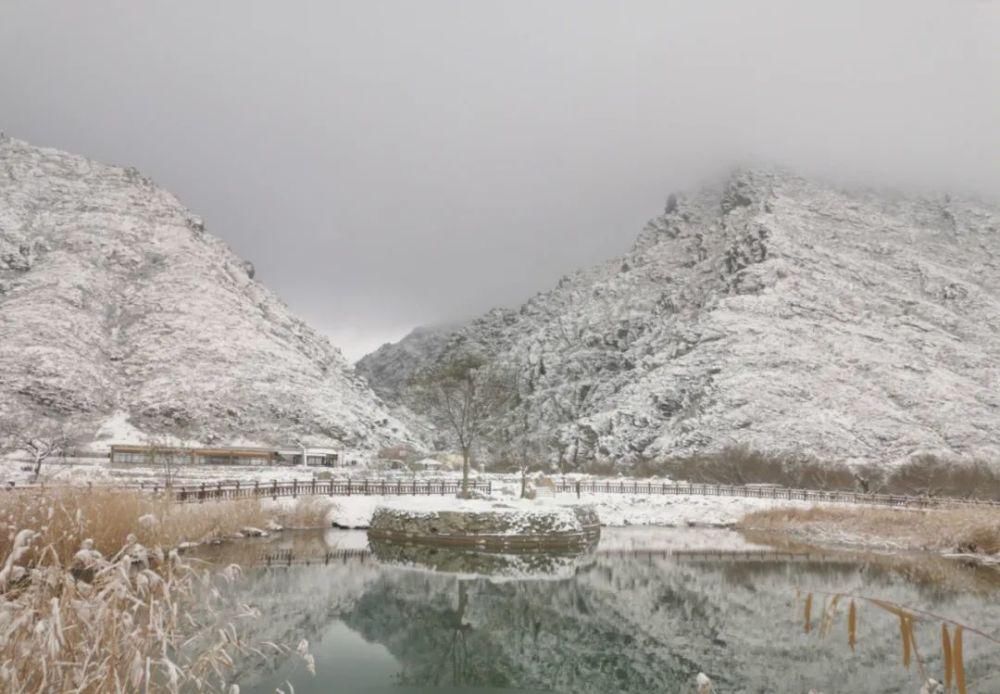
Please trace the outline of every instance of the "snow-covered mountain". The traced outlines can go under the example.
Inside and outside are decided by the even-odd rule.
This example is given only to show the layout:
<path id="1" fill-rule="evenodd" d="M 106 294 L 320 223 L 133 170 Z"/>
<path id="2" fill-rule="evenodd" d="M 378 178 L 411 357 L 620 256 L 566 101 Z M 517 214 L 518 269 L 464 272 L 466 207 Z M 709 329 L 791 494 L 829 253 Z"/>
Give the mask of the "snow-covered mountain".
<path id="1" fill-rule="evenodd" d="M 254 279 L 254 268 L 206 231 L 203 223 L 174 197 L 135 170 L 99 164 L 85 158 L 0 137 L 0 414 L 71 417 L 95 432 L 106 421 L 121 423 L 124 414 L 142 432 L 180 433 L 201 442 L 327 443 L 367 449 L 409 437 L 404 425 L 394 418 L 330 342 L 294 316 L 274 294 Z"/>
<path id="2" fill-rule="evenodd" d="M 453 331 L 419 331 L 362 359 L 357 367 L 385 399 L 405 401 L 414 372 L 466 349 L 481 353 L 495 364 L 519 371 L 527 390 L 507 422 L 526 422 L 549 455 L 573 461 L 680 455 L 741 444 L 763 452 L 808 454 L 820 459 L 888 462 L 922 452 L 996 457 L 1000 445 L 1000 208 L 976 200 L 841 189 L 781 171 L 741 171 L 697 193 L 669 197 L 664 213 L 647 224 L 628 254 L 566 277 L 516 310 L 497 309 Z"/>

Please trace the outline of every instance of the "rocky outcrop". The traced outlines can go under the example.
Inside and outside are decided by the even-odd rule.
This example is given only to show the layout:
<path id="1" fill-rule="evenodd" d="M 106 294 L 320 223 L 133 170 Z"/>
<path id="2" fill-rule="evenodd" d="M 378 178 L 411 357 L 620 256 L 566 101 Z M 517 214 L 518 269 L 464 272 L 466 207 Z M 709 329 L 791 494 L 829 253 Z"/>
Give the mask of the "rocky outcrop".
<path id="1" fill-rule="evenodd" d="M 406 401 L 408 374 L 467 349 L 486 356 L 491 364 L 519 372 L 523 391 L 513 408 L 491 423 L 508 440 L 526 437 L 537 452 L 569 469 L 594 461 L 628 462 L 638 458 L 684 455 L 742 444 L 764 452 L 802 454 L 830 460 L 889 462 L 924 452 L 995 458 L 1000 454 L 1000 320 L 1000 209 L 977 200 L 842 189 L 782 172 L 740 171 L 718 186 L 670 198 L 665 212 L 648 223 L 626 255 L 567 277 L 513 311 L 497 310 L 446 334 L 417 334 L 364 358 L 357 367 L 385 397 Z"/>
<path id="2" fill-rule="evenodd" d="M 205 224 L 174 197 L 135 170 L 104 165 L 80 157 L 10 139 L 0 140 L 0 411 L 5 415 L 53 416 L 75 419 L 90 433 L 116 413 L 123 413 L 143 432 L 168 432 L 206 443 L 240 441 L 276 444 L 303 441 L 370 449 L 408 438 L 408 433 L 329 342 L 292 314 L 285 305 L 254 278 L 255 269 L 205 230 Z"/>

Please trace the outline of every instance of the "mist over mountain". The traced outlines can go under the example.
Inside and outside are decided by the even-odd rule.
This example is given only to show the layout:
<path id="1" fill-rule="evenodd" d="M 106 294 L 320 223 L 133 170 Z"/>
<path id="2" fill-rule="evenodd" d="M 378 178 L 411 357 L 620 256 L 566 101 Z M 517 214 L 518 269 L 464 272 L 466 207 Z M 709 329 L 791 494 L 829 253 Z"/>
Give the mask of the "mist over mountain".
<path id="1" fill-rule="evenodd" d="M 647 223 L 626 255 L 566 276 L 516 309 L 496 309 L 456 330 L 420 330 L 363 358 L 356 366 L 383 398 L 406 403 L 412 377 L 422 369 L 470 351 L 485 357 L 491 365 L 519 373 L 523 392 L 516 405 L 490 423 L 513 437 L 520 422 L 550 460 L 575 468 L 590 462 L 661 458 L 742 445 L 765 452 L 799 454 L 827 460 L 890 463 L 918 453 L 995 457 L 1000 451 L 1000 366 L 1000 207 L 970 198 L 842 188 L 779 170 L 739 170 L 721 182 L 690 194 L 670 196 L 663 213 Z"/>
<path id="2" fill-rule="evenodd" d="M 111 419 L 127 419 L 142 432 L 178 434 L 201 442 L 289 444 L 308 442 L 369 449 L 410 436 L 348 364 L 337 348 L 295 316 L 256 278 L 253 264 L 236 256 L 172 195 L 133 169 L 103 165 L 81 157 L 3 137 L 0 141 L 0 411 L 7 417 L 35 417 L 73 420 L 89 434 Z M 275 243 L 283 231 L 275 229 Z"/>

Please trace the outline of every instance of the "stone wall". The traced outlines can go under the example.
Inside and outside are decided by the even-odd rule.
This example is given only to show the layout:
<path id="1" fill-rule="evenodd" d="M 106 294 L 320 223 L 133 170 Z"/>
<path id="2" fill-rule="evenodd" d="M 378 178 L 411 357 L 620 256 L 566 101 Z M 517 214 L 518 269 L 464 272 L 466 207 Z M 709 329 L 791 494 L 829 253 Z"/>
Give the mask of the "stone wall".
<path id="1" fill-rule="evenodd" d="M 374 539 L 462 546 L 505 548 L 529 547 L 585 547 L 595 543 L 600 534 L 599 517 L 592 506 L 558 506 L 538 508 L 527 508 L 499 503 L 484 503 L 483 508 L 428 511 L 387 506 L 376 508 L 369 530 L 369 537 Z"/>

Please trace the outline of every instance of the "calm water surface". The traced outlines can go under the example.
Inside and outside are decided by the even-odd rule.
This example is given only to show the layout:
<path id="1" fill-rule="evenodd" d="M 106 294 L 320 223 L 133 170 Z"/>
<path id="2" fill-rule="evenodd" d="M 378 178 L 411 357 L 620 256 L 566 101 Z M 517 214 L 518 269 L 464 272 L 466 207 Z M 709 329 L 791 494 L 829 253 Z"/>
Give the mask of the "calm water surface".
<path id="1" fill-rule="evenodd" d="M 847 644 L 846 596 L 823 636 L 817 624 L 829 592 L 884 599 L 958 620 L 999 635 L 998 572 L 925 556 L 882 556 L 812 551 L 748 541 L 734 532 L 687 529 L 606 529 L 598 546 L 584 555 L 491 555 L 384 545 L 369 547 L 363 531 L 287 533 L 273 539 L 215 547 L 207 557 L 221 563 L 236 561 L 249 568 L 234 597 L 257 608 L 263 616 L 251 628 L 249 638 L 292 645 L 307 638 L 317 663 L 314 677 L 295 656 L 241 662 L 235 680 L 244 692 L 271 694 L 288 681 L 298 694 L 376 692 L 695 692 L 694 677 L 702 670 L 712 677 L 719 692 L 918 692 L 920 680 L 916 665 L 903 669 L 897 617 L 858 600 L 858 644 L 853 652 Z M 966 670 L 973 692 L 1000 692 L 1000 646 L 966 634 Z M 917 625 L 918 649 L 928 675 L 939 671 L 940 621 L 928 618 Z M 804 631 L 804 596 L 813 593 L 813 629 Z"/>

